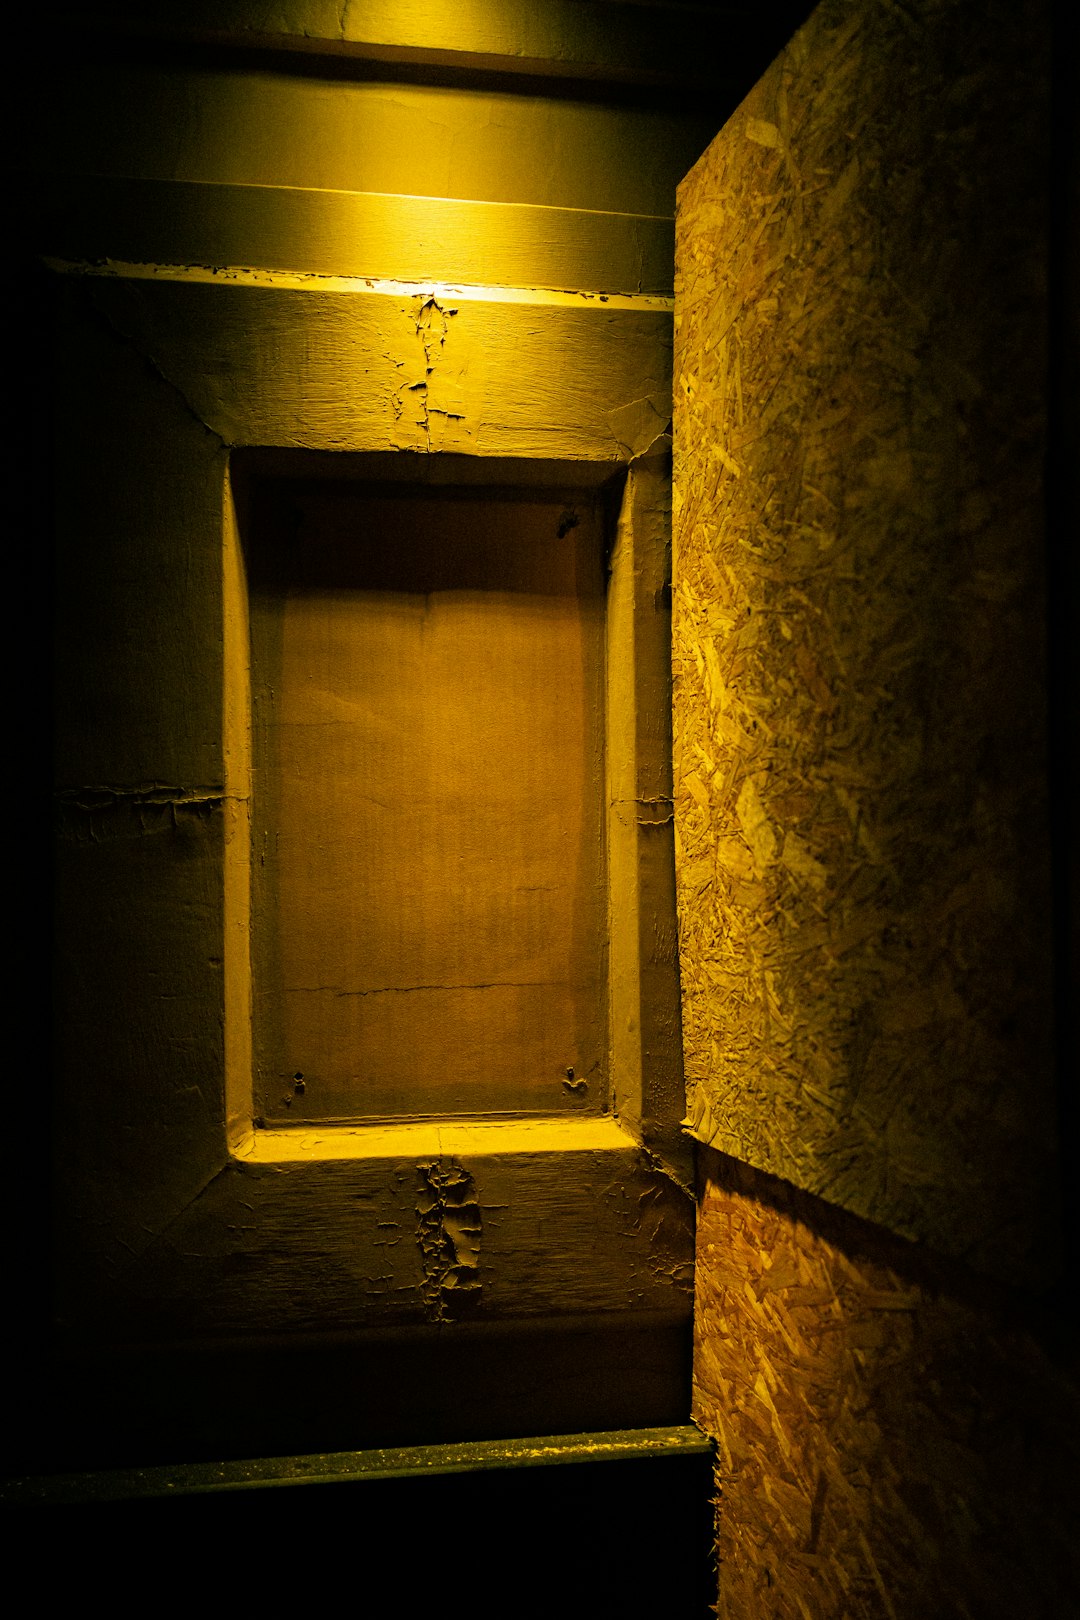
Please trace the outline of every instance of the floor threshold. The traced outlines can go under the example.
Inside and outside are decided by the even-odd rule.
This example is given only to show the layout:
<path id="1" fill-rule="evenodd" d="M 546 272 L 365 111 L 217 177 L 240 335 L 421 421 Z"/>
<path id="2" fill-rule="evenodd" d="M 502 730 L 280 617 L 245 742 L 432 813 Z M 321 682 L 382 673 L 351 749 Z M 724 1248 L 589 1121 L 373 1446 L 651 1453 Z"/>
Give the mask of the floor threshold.
<path id="1" fill-rule="evenodd" d="M 395 1479 L 408 1479 L 490 1471 L 708 1455 L 712 1443 L 693 1424 L 576 1434 L 492 1440 L 368 1450 L 22 1477 L 0 1482 L 0 1505 L 110 1502 Z"/>

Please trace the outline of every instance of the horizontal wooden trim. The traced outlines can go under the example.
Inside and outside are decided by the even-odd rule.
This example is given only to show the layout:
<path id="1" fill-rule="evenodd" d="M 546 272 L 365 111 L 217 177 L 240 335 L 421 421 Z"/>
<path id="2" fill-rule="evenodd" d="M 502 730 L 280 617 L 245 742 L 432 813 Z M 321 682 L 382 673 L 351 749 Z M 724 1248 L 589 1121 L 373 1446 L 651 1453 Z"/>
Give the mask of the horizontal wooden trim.
<path id="1" fill-rule="evenodd" d="M 710 1454 L 713 1444 L 695 1425 L 684 1425 L 531 1438 L 375 1449 L 371 1450 L 18 1478 L 0 1483 L 0 1502 L 9 1505 L 111 1502 L 136 1499 L 424 1477 L 497 1470 L 588 1464 Z"/>
<path id="2" fill-rule="evenodd" d="M 36 175 L 24 182 L 23 210 L 33 251 L 68 260 L 122 262 L 130 266 L 203 267 L 242 276 L 255 270 L 409 283 L 435 281 L 501 287 L 670 297 L 673 289 L 674 225 L 672 218 L 520 204 L 302 188 L 80 175 Z"/>
<path id="3" fill-rule="evenodd" d="M 490 499 L 495 491 L 513 498 L 534 498 L 541 492 L 553 499 L 562 494 L 567 500 L 621 488 L 626 476 L 626 465 L 613 466 L 610 460 L 550 460 L 537 457 L 476 457 L 449 452 L 425 458 L 403 457 L 396 451 L 377 452 L 317 451 L 252 447 L 235 452 L 230 463 L 234 481 L 256 478 L 342 482 L 353 481 L 371 486 L 402 484 L 412 488 L 482 489 Z"/>
<path id="4" fill-rule="evenodd" d="M 496 290 L 469 298 L 420 286 L 385 296 L 361 282 L 337 292 L 318 279 L 299 287 L 258 280 L 239 285 L 226 277 L 171 279 L 174 266 L 141 277 L 78 274 L 83 267 L 52 267 L 76 272 L 56 279 L 83 283 L 77 299 L 88 299 L 111 328 L 153 359 L 154 368 L 177 389 L 198 421 L 229 447 L 264 446 L 345 452 L 412 451 L 571 461 L 608 460 L 612 467 L 647 449 L 670 420 L 671 311 L 663 307 L 617 308 L 614 301 L 514 302 Z"/>
<path id="5" fill-rule="evenodd" d="M 516 1119 L 444 1122 L 422 1121 L 356 1126 L 288 1127 L 250 1131 L 232 1146 L 233 1157 L 247 1162 L 264 1164 L 351 1159 L 404 1159 L 467 1155 L 471 1157 L 505 1154 L 571 1154 L 577 1152 L 639 1152 L 638 1143 L 611 1116 L 551 1118 L 540 1117 Z"/>
<path id="6" fill-rule="evenodd" d="M 669 314 L 674 310 L 674 298 L 657 295 L 608 293 L 500 284 L 473 284 L 445 280 L 360 277 L 232 266 L 211 267 L 150 262 L 100 261 L 74 261 L 48 257 L 44 261 L 49 269 L 59 274 L 162 283 L 178 283 L 411 299 L 447 298 L 456 303 L 473 302 L 642 312 Z"/>
<path id="7" fill-rule="evenodd" d="M 183 23 L 149 21 L 121 5 L 108 8 L 111 16 L 65 12 L 55 30 L 74 47 L 208 56 L 226 60 L 261 58 L 283 71 L 314 70 L 325 74 L 379 76 L 525 93 L 611 100 L 673 98 L 712 102 L 723 89 L 742 92 L 804 17 L 810 6 L 790 0 L 762 12 L 744 4 L 671 8 L 637 5 L 583 5 L 580 0 L 547 0 L 539 7 L 516 0 L 490 0 L 482 7 L 432 7 L 406 3 L 354 8 L 341 19 L 339 5 L 296 4 L 279 11 L 277 29 L 252 27 L 251 6 L 237 0 L 232 4 L 188 7 Z"/>

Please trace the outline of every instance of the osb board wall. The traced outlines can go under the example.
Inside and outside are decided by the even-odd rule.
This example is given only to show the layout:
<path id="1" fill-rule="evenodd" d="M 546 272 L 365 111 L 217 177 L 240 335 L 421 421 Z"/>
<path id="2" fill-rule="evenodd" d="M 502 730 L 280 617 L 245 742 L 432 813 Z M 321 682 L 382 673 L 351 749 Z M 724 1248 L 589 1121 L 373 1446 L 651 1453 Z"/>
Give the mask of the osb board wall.
<path id="1" fill-rule="evenodd" d="M 504 492 L 289 485 L 277 480 L 253 504 L 247 542 L 252 631 L 256 1112 L 266 1123 L 426 1114 L 601 1111 L 607 1102 L 603 832 L 603 579 L 601 502 L 555 490 L 544 498 Z"/>
<path id="2" fill-rule="evenodd" d="M 1034 1276 L 1052 1264 L 1042 1202 L 1053 1182 L 1044 729 L 1042 513 L 1046 107 L 1042 0 L 991 10 L 943 0 L 900 6 L 826 0 L 737 111 L 680 188 L 678 216 L 674 561 L 675 777 L 685 1052 L 695 1137 L 866 1217 L 1001 1273 Z"/>
<path id="3" fill-rule="evenodd" d="M 1075 1528 L 1080 1519 L 1080 1404 L 1075 1390 L 1009 1307 L 950 1261 L 931 1261 L 913 1245 L 722 1155 L 706 1151 L 698 1229 L 694 1416 L 715 1440 L 720 1620 L 982 1620 L 1072 1616 L 1080 1606 L 1080 1563 Z"/>

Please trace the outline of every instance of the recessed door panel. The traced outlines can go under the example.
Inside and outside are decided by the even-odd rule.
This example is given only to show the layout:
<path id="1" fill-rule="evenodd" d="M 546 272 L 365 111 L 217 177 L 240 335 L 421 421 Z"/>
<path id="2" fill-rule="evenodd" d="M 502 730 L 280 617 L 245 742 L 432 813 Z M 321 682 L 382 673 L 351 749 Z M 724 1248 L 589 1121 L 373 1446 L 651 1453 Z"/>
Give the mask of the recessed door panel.
<path id="1" fill-rule="evenodd" d="M 447 490 L 316 488 L 274 482 L 255 503 L 247 546 L 251 596 L 253 743 L 253 964 L 256 1112 L 266 1123 L 411 1115 L 599 1110 L 606 1101 L 603 832 L 603 587 L 600 516 L 589 502 Z"/>

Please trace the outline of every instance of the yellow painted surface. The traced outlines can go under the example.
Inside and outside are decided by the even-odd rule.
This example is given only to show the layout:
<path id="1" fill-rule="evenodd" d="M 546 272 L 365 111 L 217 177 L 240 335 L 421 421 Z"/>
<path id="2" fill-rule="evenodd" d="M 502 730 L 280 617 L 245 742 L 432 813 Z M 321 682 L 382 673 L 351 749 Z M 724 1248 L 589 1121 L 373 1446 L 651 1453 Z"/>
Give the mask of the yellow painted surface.
<path id="1" fill-rule="evenodd" d="M 392 1159 L 398 1160 L 515 1154 L 635 1153 L 636 1141 L 611 1116 L 564 1118 L 541 1116 L 498 1121 L 384 1123 L 359 1127 L 307 1126 L 249 1131 L 238 1139 L 233 1151 L 236 1158 L 254 1163 L 281 1164 L 305 1161 Z"/>
<path id="2" fill-rule="evenodd" d="M 445 279 L 417 279 L 323 274 L 311 271 L 254 269 L 233 265 L 212 266 L 108 260 L 104 262 L 73 261 L 49 256 L 44 260 L 48 268 L 60 274 L 100 279 L 232 288 L 268 289 L 387 298 L 406 301 L 467 303 L 522 304 L 546 308 L 584 309 L 595 306 L 599 311 L 632 311 L 672 314 L 675 300 L 667 295 L 639 293 L 612 293 L 496 283 L 468 283 Z M 651 439 L 660 425 L 660 414 L 650 400 L 644 398 L 619 409 L 620 426 L 630 435 L 622 441 L 635 450 L 647 447 L 649 441 L 636 433 L 639 417 Z"/>
<path id="3" fill-rule="evenodd" d="M 252 587 L 242 549 L 244 457 L 298 456 L 316 478 L 387 478 L 415 488 L 524 487 L 559 511 L 568 481 L 587 505 L 662 439 L 670 417 L 669 221 L 682 119 L 574 104 L 193 68 L 165 73 L 130 60 L 68 62 L 52 129 L 33 157 L 55 180 L 40 213 L 56 312 L 58 527 L 65 566 L 59 756 L 65 777 L 63 976 L 69 1022 L 61 1083 L 75 1100 L 60 1129 L 62 1307 L 75 1335 L 147 1338 L 422 1330 L 460 1307 L 491 1323 L 648 1315 L 671 1346 L 689 1313 L 689 1201 L 611 1114 L 598 1116 L 588 1065 L 563 1051 L 564 1008 L 530 1018 L 559 1061 L 549 1079 L 571 1132 L 538 1122 L 534 1101 L 519 1123 L 376 1131 L 291 1123 L 319 1077 L 302 1059 L 278 1064 L 294 1088 L 285 1123 L 253 1132 L 250 987 L 259 985 L 258 845 L 250 837 L 246 608 Z M 536 832 L 571 902 L 551 917 L 543 883 L 527 903 L 538 910 L 502 934 L 587 1005 L 592 1053 L 612 1075 L 611 1102 L 654 1152 L 678 1143 L 674 960 L 652 882 L 667 857 L 654 758 L 635 731 L 657 732 L 651 709 L 629 723 L 630 753 L 618 773 L 629 882 L 646 884 L 645 904 L 626 904 L 627 950 L 666 966 L 666 990 L 652 1011 L 631 963 L 632 997 L 580 976 L 580 936 L 603 942 L 609 921 L 602 841 L 591 837 L 593 902 L 558 844 L 567 837 L 566 780 L 593 773 L 595 828 L 605 823 L 602 709 L 582 720 L 581 692 L 604 686 L 599 594 L 564 613 L 547 577 L 543 591 L 483 590 L 540 603 L 501 631 L 437 602 L 435 646 L 424 649 L 413 613 L 389 650 L 422 696 L 432 671 L 459 679 L 458 706 L 472 726 L 471 688 L 502 649 L 504 712 L 462 779 L 490 824 L 492 793 L 527 802 L 528 834 L 513 851 L 525 878 Z M 290 669 L 310 672 L 310 639 L 343 655 L 311 704 L 335 698 L 372 652 L 375 639 L 298 592 L 283 620 Z M 653 529 L 666 477 L 633 466 L 627 610 L 664 619 L 665 546 Z M 302 924 L 286 948 L 373 920 L 386 967 L 393 905 L 337 910 L 331 875 L 323 921 L 313 920 L 306 880 L 287 899 Z M 348 826 L 347 802 L 370 792 L 372 737 L 355 727 L 342 772 L 308 822 Z M 470 950 L 422 837 L 423 912 L 443 904 L 436 933 L 456 951 Z M 390 901 L 416 838 L 389 820 L 378 879 Z M 610 1061 L 612 1004 L 642 1032 L 630 1062 Z M 437 1084 L 463 1056 L 453 1019 L 434 1015 L 425 1045 L 451 1047 Z M 513 1029 L 475 1039 L 468 1084 Z M 400 686 L 385 677 L 375 696 L 400 728 Z M 461 809 L 457 829 L 479 861 L 484 831 Z M 299 815 L 290 834 L 299 864 L 314 843 Z M 535 709 L 544 746 L 531 752 L 519 721 Z M 445 735 L 424 756 L 452 775 Z M 408 744 L 428 743 L 424 705 Z M 663 646 L 651 686 L 667 681 Z"/>
<path id="4" fill-rule="evenodd" d="M 24 130 L 24 148 L 30 172 L 70 172 L 171 180 L 470 199 L 671 217 L 674 186 L 714 131 L 714 120 L 668 112 L 407 84 L 388 84 L 253 72 L 165 71 L 146 63 L 84 60 L 57 68 L 48 102 Z"/>
<path id="5" fill-rule="evenodd" d="M 347 7 L 341 31 L 346 41 L 369 42 L 522 61 L 546 69 L 556 68 L 638 73 L 647 79 L 649 72 L 675 67 L 686 72 L 686 25 L 678 16 L 657 18 L 644 8 L 622 5 L 616 13 L 606 6 L 571 0 L 545 0 L 541 6 L 521 0 L 379 0 L 375 3 Z M 295 28 L 310 13 L 318 18 L 323 8 L 294 0 L 290 21 Z"/>
<path id="6" fill-rule="evenodd" d="M 250 630 L 247 581 L 231 478 L 227 470 L 223 493 L 222 574 L 223 684 L 223 727 L 224 835 L 223 890 L 224 1109 L 229 1142 L 250 1128 L 251 1112 L 251 743 Z"/>
<path id="7" fill-rule="evenodd" d="M 603 775 L 603 607 L 599 510 L 579 499 L 399 489 L 364 494 L 271 487 L 253 502 L 247 552 L 252 584 L 254 768 L 256 1114 L 265 1119 L 603 1108 L 606 1102 Z"/>
<path id="8" fill-rule="evenodd" d="M 83 290 L 113 332 L 153 353 L 158 366 L 201 422 L 229 446 L 265 446 L 331 451 L 462 452 L 480 456 L 611 463 L 611 467 L 646 449 L 670 418 L 670 315 L 663 306 L 615 308 L 600 299 L 459 299 L 412 288 L 388 294 L 355 282 L 343 291 L 326 290 L 318 280 L 280 287 L 270 275 L 235 284 L 226 277 L 176 278 L 166 271 L 162 276 L 86 276 Z"/>
<path id="9" fill-rule="evenodd" d="M 384 283 L 437 283 L 632 296 L 671 297 L 674 231 L 672 218 L 588 209 L 254 184 L 167 181 L 126 176 L 38 175 L 24 189 L 24 204 L 41 247 L 54 257 L 96 262 L 101 273 L 194 275 L 200 268 L 242 280 L 268 271 L 287 276 L 334 278 L 336 285 L 357 277 Z"/>

